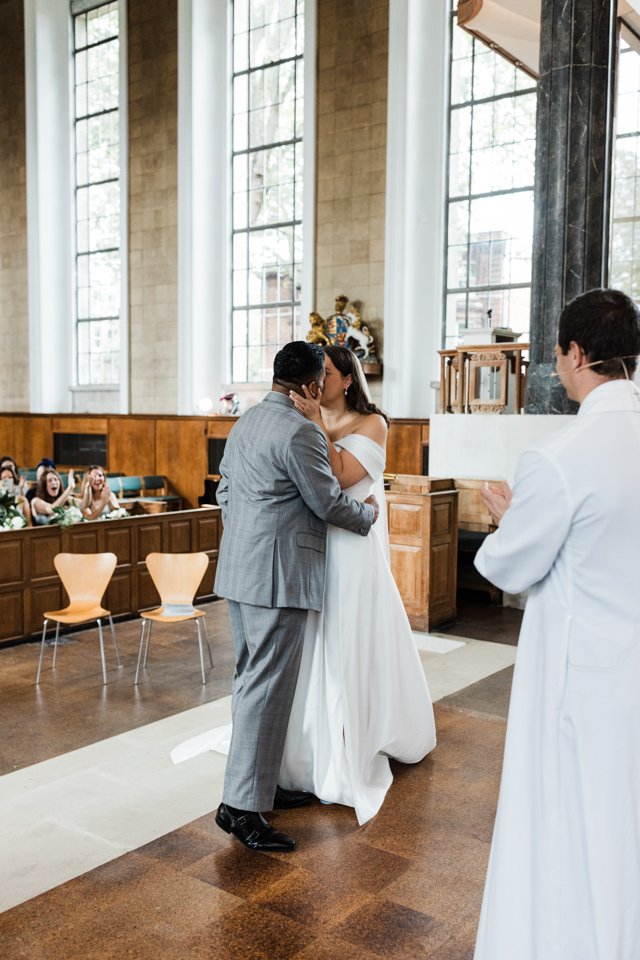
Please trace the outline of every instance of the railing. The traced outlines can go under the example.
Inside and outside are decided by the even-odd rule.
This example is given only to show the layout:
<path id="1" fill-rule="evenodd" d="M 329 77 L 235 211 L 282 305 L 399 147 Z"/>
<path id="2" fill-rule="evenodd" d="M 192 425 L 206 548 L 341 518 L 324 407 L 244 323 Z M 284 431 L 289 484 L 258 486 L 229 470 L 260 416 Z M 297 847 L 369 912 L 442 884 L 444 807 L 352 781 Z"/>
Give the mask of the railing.
<path id="1" fill-rule="evenodd" d="M 497 413 L 510 412 L 517 414 L 524 412 L 524 403 L 529 343 L 492 343 L 475 346 L 467 345 L 453 349 L 439 351 L 441 363 L 439 413 Z"/>

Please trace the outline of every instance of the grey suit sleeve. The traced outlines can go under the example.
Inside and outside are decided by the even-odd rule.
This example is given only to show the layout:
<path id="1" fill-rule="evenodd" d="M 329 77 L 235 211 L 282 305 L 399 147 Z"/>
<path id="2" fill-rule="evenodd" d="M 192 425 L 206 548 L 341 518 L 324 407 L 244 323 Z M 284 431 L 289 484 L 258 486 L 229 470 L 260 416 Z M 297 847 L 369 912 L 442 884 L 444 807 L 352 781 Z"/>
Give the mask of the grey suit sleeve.
<path id="1" fill-rule="evenodd" d="M 372 505 L 362 503 L 343 493 L 330 467 L 326 437 L 319 428 L 308 421 L 292 437 L 289 452 L 288 465 L 289 473 L 309 509 L 324 521 L 367 536 L 373 522 L 374 514 Z"/>
<path id="2" fill-rule="evenodd" d="M 228 502 L 228 476 L 224 455 L 220 464 L 221 479 L 216 490 L 216 500 L 222 511 L 222 520 L 224 525 L 226 518 Z"/>

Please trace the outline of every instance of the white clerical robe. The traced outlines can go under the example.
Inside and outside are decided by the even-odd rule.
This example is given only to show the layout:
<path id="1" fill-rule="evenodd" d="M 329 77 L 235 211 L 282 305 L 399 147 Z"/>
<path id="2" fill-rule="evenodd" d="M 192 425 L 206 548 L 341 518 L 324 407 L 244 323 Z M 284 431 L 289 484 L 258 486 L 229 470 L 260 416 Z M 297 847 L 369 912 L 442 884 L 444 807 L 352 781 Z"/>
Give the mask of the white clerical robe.
<path id="1" fill-rule="evenodd" d="M 586 396 L 574 423 L 523 455 L 517 470 L 512 504 L 496 532 L 486 539 L 475 560 L 479 572 L 507 592 L 529 591 L 518 648 L 510 706 L 500 794 L 474 960 L 638 960 L 640 956 L 640 392 L 630 381 L 607 381 Z"/>

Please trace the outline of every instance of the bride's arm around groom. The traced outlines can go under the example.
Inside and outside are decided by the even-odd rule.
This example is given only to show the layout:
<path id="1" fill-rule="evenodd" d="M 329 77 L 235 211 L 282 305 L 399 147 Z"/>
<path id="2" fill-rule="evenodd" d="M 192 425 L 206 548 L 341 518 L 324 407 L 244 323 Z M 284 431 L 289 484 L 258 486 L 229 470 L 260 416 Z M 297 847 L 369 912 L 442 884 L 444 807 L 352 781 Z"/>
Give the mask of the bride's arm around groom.
<path id="1" fill-rule="evenodd" d="M 327 522 L 366 536 L 379 511 L 374 497 L 362 504 L 343 493 L 330 468 L 327 441 L 321 430 L 297 413 L 288 391 L 308 385 L 312 391 L 323 388 L 325 356 L 317 346 L 299 341 L 286 345 L 275 357 L 273 388 L 262 401 L 243 415 L 230 433 L 222 463 L 218 500 L 222 508 L 224 526 L 215 585 L 217 595 L 227 598 L 236 658 L 232 705 L 233 729 L 222 803 L 215 818 L 219 826 L 253 849 L 292 850 L 293 839 L 272 829 L 259 812 L 304 802 L 309 796 L 276 789 L 288 721 L 299 668 L 307 611 L 321 609 L 324 587 Z"/>

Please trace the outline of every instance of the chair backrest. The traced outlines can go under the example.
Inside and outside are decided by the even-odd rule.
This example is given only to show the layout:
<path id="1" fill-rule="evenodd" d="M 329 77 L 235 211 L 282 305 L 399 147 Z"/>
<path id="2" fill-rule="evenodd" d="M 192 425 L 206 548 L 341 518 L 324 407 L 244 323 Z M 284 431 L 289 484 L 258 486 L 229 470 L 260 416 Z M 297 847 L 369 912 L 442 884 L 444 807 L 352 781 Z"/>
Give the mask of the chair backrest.
<path id="1" fill-rule="evenodd" d="M 70 603 L 83 602 L 100 603 L 117 564 L 117 558 L 115 554 L 108 552 L 97 554 L 81 554 L 61 553 L 54 556 L 54 564 L 60 578 L 69 596 Z"/>
<path id="2" fill-rule="evenodd" d="M 208 566 L 209 558 L 205 552 L 196 553 L 151 553 L 147 555 L 146 560 L 147 567 L 160 596 L 162 606 L 191 605 Z"/>
<path id="3" fill-rule="evenodd" d="M 113 491 L 118 490 L 117 495 L 125 498 L 129 496 L 140 496 L 142 488 L 142 481 L 140 476 L 122 476 L 118 478 L 114 478 L 113 483 L 109 485 Z"/>
<path id="4" fill-rule="evenodd" d="M 144 491 L 146 493 L 150 491 L 161 491 L 162 493 L 166 493 L 167 484 L 164 476 L 145 476 L 142 478 Z"/>

